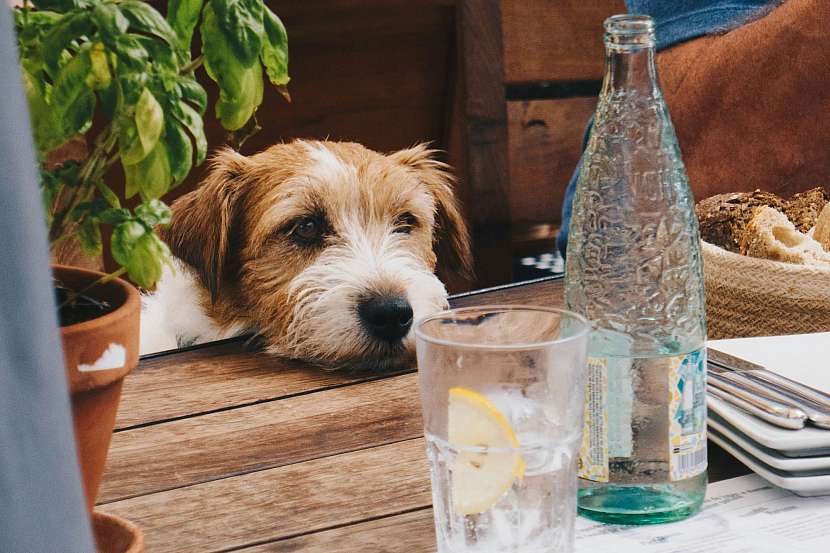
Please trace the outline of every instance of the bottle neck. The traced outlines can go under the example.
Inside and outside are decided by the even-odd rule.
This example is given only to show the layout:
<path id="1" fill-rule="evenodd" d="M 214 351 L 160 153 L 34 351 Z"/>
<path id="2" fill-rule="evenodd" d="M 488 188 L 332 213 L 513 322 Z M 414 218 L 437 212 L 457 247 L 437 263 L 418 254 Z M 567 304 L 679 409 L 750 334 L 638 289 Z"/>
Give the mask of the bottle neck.
<path id="1" fill-rule="evenodd" d="M 622 49 L 606 44 L 605 75 L 603 84 L 602 95 L 633 94 L 646 97 L 656 97 L 661 95 L 655 65 L 655 47 L 629 48 Z"/>

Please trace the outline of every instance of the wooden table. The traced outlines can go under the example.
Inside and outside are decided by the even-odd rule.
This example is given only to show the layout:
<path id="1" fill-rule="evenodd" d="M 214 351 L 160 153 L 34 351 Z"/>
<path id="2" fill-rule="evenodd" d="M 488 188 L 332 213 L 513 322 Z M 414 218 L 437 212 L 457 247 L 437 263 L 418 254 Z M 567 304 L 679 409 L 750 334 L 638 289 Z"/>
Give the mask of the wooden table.
<path id="1" fill-rule="evenodd" d="M 415 370 L 390 375 L 331 373 L 264 355 L 242 341 L 229 341 L 144 359 L 127 379 L 98 509 L 128 518 L 144 529 L 148 553 L 222 551 L 267 552 L 431 552 L 435 550 L 428 469 L 425 451 Z M 562 281 L 548 280 L 457 296 L 453 306 L 498 303 L 561 306 Z M 710 477 L 715 480 L 748 472 L 738 462 L 710 443 Z"/>

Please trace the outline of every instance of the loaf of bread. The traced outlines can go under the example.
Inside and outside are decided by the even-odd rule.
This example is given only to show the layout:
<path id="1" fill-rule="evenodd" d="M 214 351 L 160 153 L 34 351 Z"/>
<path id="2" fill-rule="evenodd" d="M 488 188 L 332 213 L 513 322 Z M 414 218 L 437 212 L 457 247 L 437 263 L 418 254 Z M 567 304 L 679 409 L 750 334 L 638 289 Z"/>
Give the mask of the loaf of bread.
<path id="1" fill-rule="evenodd" d="M 745 228 L 758 207 L 768 206 L 783 211 L 786 201 L 772 193 L 757 190 L 753 192 L 745 192 L 721 194 L 704 199 L 697 204 L 695 209 L 700 225 L 701 238 L 705 241 L 736 253 L 740 251 L 740 242 Z"/>
<path id="2" fill-rule="evenodd" d="M 830 253 L 825 252 L 821 245 L 814 239 L 798 230 L 794 224 L 781 211 L 767 206 L 756 208 L 742 235 L 740 246 L 740 253 L 754 257 L 799 264 L 818 265 L 830 264 Z"/>
<path id="3" fill-rule="evenodd" d="M 820 213 L 827 204 L 829 199 L 827 190 L 822 187 L 818 187 L 793 195 L 784 205 L 783 212 L 799 231 L 805 233 L 817 225 L 818 218 Z"/>
<path id="4" fill-rule="evenodd" d="M 815 226 L 812 232 L 812 236 L 817 242 L 821 244 L 823 248 L 826 252 L 830 252 L 830 202 L 822 208 Z"/>

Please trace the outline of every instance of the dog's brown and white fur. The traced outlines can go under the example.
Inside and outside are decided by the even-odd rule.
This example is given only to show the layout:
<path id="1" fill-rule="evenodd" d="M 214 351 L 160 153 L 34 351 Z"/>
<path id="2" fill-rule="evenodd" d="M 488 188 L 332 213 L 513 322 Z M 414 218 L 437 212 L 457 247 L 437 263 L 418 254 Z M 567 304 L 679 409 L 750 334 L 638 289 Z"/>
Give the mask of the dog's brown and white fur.
<path id="1" fill-rule="evenodd" d="M 229 150 L 218 153 L 205 183 L 173 204 L 173 221 L 165 236 L 177 261 L 164 275 L 155 292 L 145 297 L 141 324 L 142 352 L 155 351 L 252 332 L 261 336 L 269 353 L 315 361 L 331 367 L 393 367 L 412 359 L 411 321 L 446 306 L 446 290 L 434 273 L 439 256 L 445 266 L 461 271 L 469 270 L 470 258 L 467 232 L 452 193 L 452 182 L 447 166 L 433 159 L 433 152 L 422 145 L 385 156 L 354 143 L 294 141 L 246 158 Z"/>

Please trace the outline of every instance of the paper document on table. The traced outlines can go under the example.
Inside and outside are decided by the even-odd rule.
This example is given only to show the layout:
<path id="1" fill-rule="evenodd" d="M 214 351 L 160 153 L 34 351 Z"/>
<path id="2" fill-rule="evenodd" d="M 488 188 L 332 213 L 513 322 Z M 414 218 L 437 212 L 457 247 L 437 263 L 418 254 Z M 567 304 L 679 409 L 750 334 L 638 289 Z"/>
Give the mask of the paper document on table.
<path id="1" fill-rule="evenodd" d="M 579 517 L 576 526 L 576 553 L 595 553 L 599 551 L 612 551 L 616 553 L 777 553 L 783 551 L 796 551 L 800 553 L 827 553 L 830 540 L 830 497 L 799 497 L 785 490 L 773 487 L 755 474 L 710 484 L 702 513 L 679 523 L 649 526 L 618 526 L 601 524 Z"/>

